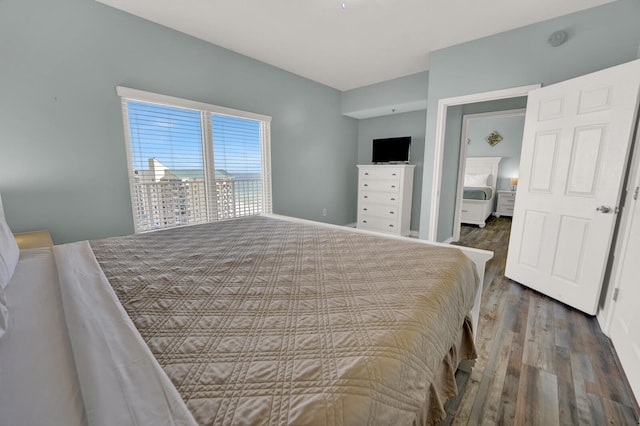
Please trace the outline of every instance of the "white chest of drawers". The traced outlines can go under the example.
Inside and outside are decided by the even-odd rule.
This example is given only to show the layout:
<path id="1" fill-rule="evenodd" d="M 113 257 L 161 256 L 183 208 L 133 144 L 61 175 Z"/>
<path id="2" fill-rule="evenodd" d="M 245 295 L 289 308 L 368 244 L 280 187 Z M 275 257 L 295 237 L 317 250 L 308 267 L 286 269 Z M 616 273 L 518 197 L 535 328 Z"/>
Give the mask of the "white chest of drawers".
<path id="1" fill-rule="evenodd" d="M 363 229 L 405 236 L 410 235 L 410 227 L 413 181 L 414 165 L 358 165 L 359 173 L 358 186 L 358 204 L 357 227 Z"/>
<path id="2" fill-rule="evenodd" d="M 516 193 L 515 191 L 504 191 L 500 190 L 502 191 L 497 191 L 497 206 L 495 214 L 496 217 L 505 216 L 513 216 Z"/>

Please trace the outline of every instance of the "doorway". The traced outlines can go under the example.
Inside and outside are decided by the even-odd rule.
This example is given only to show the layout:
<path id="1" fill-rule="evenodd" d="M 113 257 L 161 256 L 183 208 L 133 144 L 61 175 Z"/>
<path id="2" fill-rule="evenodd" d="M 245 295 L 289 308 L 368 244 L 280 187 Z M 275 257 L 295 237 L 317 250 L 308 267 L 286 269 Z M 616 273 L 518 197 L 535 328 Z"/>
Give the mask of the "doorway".
<path id="1" fill-rule="evenodd" d="M 454 108 L 452 117 L 459 116 L 460 123 L 462 119 L 461 107 L 465 105 L 513 98 L 526 97 L 531 90 L 539 88 L 540 84 L 531 85 L 499 90 L 456 97 L 439 99 L 436 126 L 436 136 L 434 154 L 434 166 L 432 188 L 432 194 L 430 210 L 430 220 L 428 230 L 428 240 L 435 241 L 443 241 L 453 236 L 454 201 L 444 207 L 450 210 L 451 226 L 450 230 L 443 231 L 447 236 L 438 238 L 438 228 L 441 203 L 441 189 L 443 177 L 445 154 L 444 156 L 447 125 L 447 119 L 449 112 L 449 108 Z M 460 168 L 460 157 L 458 153 L 457 158 L 457 166 L 454 171 L 447 168 L 448 174 L 453 173 L 457 178 Z"/>
<path id="2" fill-rule="evenodd" d="M 524 117 L 527 97 L 509 99 L 509 103 L 498 101 L 467 105 L 463 107 L 462 131 L 460 142 L 460 156 L 453 233 L 452 241 L 460 240 L 461 225 L 465 218 L 464 211 L 478 211 L 482 215 L 478 218 L 481 229 L 488 215 L 495 214 L 498 203 L 515 199 L 510 179 L 518 177 L 521 150 L 524 127 Z M 488 188 L 466 188 L 466 172 L 470 172 L 467 162 L 468 157 L 481 160 L 496 156 L 499 160 L 498 172 L 494 175 L 484 184 Z M 490 143 L 486 139 L 495 132 L 499 137 L 499 141 Z M 508 109 L 514 103 L 523 108 Z M 474 112 L 478 110 L 483 111 L 489 110 L 492 112 Z M 479 223 L 474 221 L 467 221 L 463 223 Z M 475 186 L 473 182 L 469 182 L 470 186 Z M 502 214 L 509 216 L 508 211 Z"/>

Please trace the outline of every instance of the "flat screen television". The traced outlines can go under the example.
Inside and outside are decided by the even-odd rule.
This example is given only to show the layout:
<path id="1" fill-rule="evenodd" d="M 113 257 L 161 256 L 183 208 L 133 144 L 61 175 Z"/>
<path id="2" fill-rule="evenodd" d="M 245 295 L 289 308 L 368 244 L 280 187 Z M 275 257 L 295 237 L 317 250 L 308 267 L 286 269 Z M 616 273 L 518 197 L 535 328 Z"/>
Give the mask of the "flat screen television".
<path id="1" fill-rule="evenodd" d="M 399 137 L 379 139 L 373 139 L 372 144 L 372 161 L 374 164 L 385 163 L 408 163 L 410 159 L 410 153 L 411 139 L 410 135 L 405 137 Z"/>

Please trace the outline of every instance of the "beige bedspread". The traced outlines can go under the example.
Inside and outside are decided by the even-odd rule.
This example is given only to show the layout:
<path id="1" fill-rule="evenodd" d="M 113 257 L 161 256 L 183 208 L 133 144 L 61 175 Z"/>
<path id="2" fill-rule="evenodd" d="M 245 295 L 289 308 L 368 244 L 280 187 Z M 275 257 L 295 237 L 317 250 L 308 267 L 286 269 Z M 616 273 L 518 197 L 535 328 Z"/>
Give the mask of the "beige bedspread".
<path id="1" fill-rule="evenodd" d="M 462 333 L 465 318 L 473 303 L 477 278 L 471 262 L 456 248 L 442 248 L 264 217 L 252 217 L 216 223 L 90 242 L 94 253 L 131 319 L 200 424 L 310 424 L 317 425 L 410 424 L 425 420 L 425 405 L 442 402 L 433 390 L 441 380 L 443 366 L 475 354 L 469 333 Z"/>

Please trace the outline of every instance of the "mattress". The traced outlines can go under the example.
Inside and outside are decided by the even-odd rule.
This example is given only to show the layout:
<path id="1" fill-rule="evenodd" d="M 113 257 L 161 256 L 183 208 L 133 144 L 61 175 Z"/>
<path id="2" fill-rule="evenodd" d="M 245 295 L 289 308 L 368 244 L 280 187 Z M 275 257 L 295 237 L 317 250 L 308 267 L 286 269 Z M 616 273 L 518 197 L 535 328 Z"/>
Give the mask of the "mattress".
<path id="1" fill-rule="evenodd" d="M 493 188 L 489 187 L 463 187 L 463 199 L 482 200 L 490 200 L 493 195 Z"/>
<path id="2" fill-rule="evenodd" d="M 88 241 L 54 247 L 62 304 L 75 366 L 75 375 L 82 394 L 82 401 L 88 424 L 94 426 L 126 425 L 191 426 L 196 424 L 190 412 L 130 320 L 98 265 L 88 243 Z"/>
<path id="3" fill-rule="evenodd" d="M 6 334 L 0 338 L 0 425 L 37 425 L 70 426 L 87 424 L 64 315 L 55 263 L 51 248 L 21 250 L 19 262 L 6 290 L 10 319 L 9 327 Z"/>
<path id="4" fill-rule="evenodd" d="M 91 242 L 91 249 L 124 310 L 198 424 L 408 424 L 437 421 L 443 414 L 442 403 L 456 391 L 451 379 L 458 361 L 476 356 L 467 317 L 474 300 L 477 277 L 470 261 L 461 251 L 264 217 L 253 217 Z M 447 370 L 448 380 L 442 380 L 443 370 Z M 96 329 L 107 320 L 96 321 Z"/>
<path id="5" fill-rule="evenodd" d="M 46 249 L 24 250 L 6 293 L 11 316 L 8 330 L 0 341 L 0 424 L 94 425 L 299 424 L 339 425 L 362 424 L 431 424 L 444 417 L 443 402 L 456 394 L 455 370 L 461 360 L 476 357 L 469 314 L 478 278 L 468 258 L 456 248 L 443 248 L 408 239 L 372 236 L 367 233 L 264 217 L 251 217 L 224 222 L 97 241 L 67 244 Z"/>

